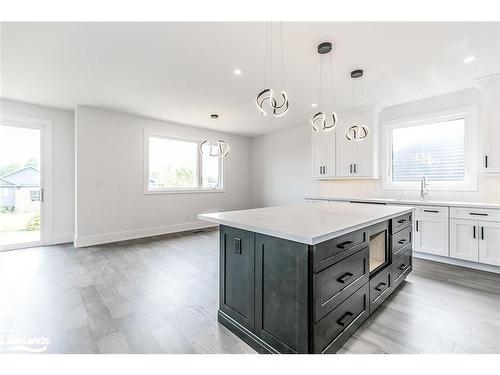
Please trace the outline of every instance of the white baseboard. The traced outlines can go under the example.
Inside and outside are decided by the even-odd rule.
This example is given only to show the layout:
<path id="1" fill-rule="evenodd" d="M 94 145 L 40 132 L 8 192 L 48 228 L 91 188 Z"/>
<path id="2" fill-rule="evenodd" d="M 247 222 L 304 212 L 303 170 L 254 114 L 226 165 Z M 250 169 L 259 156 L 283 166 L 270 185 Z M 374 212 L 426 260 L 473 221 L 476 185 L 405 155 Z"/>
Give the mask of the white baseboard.
<path id="1" fill-rule="evenodd" d="M 72 243 L 74 240 L 74 234 L 72 233 L 65 233 L 61 234 L 57 234 L 53 235 L 51 241 L 48 242 L 47 245 L 54 245 L 59 244 Z"/>
<path id="2" fill-rule="evenodd" d="M 203 221 L 197 221 L 193 222 L 156 227 L 114 232 L 92 235 L 80 236 L 76 236 L 74 243 L 74 247 L 83 247 L 115 242 L 146 237 L 154 236 L 173 233 L 206 228 L 218 226 L 215 224 Z"/>
<path id="3" fill-rule="evenodd" d="M 440 256 L 424 253 L 414 251 L 413 254 L 415 258 L 430 260 L 438 262 L 450 264 L 478 270 L 490 272 L 500 274 L 500 267 L 481 263 L 463 260 L 447 257 Z"/>

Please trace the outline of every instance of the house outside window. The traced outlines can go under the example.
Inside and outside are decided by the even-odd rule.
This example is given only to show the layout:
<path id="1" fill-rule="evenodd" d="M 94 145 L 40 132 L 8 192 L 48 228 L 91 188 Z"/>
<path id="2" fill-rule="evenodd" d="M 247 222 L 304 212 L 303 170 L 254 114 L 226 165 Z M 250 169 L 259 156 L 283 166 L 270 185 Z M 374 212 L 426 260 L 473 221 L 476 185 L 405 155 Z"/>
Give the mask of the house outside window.
<path id="1" fill-rule="evenodd" d="M 160 193 L 205 192 L 212 192 L 223 191 L 223 180 L 222 176 L 223 160 L 218 158 L 202 155 L 199 151 L 200 140 L 179 138 L 159 133 L 145 131 L 145 194 Z"/>
<path id="2" fill-rule="evenodd" d="M 477 190 L 477 183 L 475 143 L 476 138 L 473 132 L 476 116 L 476 111 L 474 107 L 433 115 L 410 121 L 389 124 L 386 128 L 386 139 L 385 143 L 386 153 L 384 180 L 384 189 L 411 190 L 419 189 L 421 179 L 425 176 L 429 185 L 429 190 Z"/>

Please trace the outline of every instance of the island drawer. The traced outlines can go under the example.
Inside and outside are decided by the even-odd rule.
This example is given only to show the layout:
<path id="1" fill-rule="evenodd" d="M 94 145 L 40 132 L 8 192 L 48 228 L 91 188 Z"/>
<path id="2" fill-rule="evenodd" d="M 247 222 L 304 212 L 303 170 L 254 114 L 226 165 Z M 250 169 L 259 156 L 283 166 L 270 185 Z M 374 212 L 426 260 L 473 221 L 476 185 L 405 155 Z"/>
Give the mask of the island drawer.
<path id="1" fill-rule="evenodd" d="M 369 271 L 368 267 L 369 251 L 368 247 L 363 249 L 322 271 L 313 275 L 314 303 L 314 321 L 317 322 L 331 311 L 369 280 Z"/>
<path id="2" fill-rule="evenodd" d="M 387 267 L 370 280 L 369 284 L 370 292 L 370 314 L 390 295 L 392 286 L 391 267 Z"/>
<path id="3" fill-rule="evenodd" d="M 412 213 L 408 213 L 392 219 L 391 220 L 391 229 L 392 227 L 391 233 L 394 234 L 400 230 L 410 225 L 412 220 Z"/>
<path id="4" fill-rule="evenodd" d="M 393 282 L 393 286 L 394 288 L 401 283 L 401 282 L 412 269 L 412 250 L 410 249 L 397 259 L 393 263 L 391 269 L 391 275 Z"/>
<path id="5" fill-rule="evenodd" d="M 358 230 L 318 244 L 313 247 L 313 260 L 314 272 L 318 272 L 323 269 L 336 263 L 360 250 L 367 245 L 367 233 L 363 230 Z"/>
<path id="6" fill-rule="evenodd" d="M 335 353 L 367 318 L 369 314 L 369 290 L 368 283 L 366 283 L 325 317 L 317 323 L 313 325 L 313 353 Z"/>
<path id="7" fill-rule="evenodd" d="M 412 227 L 410 226 L 398 232 L 392 236 L 392 247 L 393 259 L 394 259 L 401 255 L 411 245 L 412 239 Z"/>

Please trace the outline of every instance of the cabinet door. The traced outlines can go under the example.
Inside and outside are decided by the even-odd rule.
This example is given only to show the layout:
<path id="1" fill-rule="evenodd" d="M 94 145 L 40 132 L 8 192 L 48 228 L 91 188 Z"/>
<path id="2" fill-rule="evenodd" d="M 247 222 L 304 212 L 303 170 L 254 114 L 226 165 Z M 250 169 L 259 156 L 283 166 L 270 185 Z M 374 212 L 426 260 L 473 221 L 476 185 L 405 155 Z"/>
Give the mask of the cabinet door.
<path id="1" fill-rule="evenodd" d="M 448 218 L 433 218 L 421 217 L 416 219 L 415 228 L 415 251 L 431 254 L 442 256 L 449 256 L 448 235 Z"/>
<path id="2" fill-rule="evenodd" d="M 312 173 L 313 177 L 318 178 L 323 177 L 323 167 L 325 164 L 326 155 L 325 138 L 321 132 L 312 132 Z"/>
<path id="3" fill-rule="evenodd" d="M 500 266 L 500 223 L 488 222 L 479 221 L 479 261 L 483 263 Z"/>
<path id="4" fill-rule="evenodd" d="M 368 136 L 362 140 L 353 142 L 355 171 L 354 176 L 359 177 L 375 177 L 377 173 L 376 168 L 378 162 L 375 150 L 375 142 L 378 141 L 373 110 L 357 113 L 354 115 L 355 123 L 359 124 L 363 124 L 368 127 L 369 131 Z"/>
<path id="5" fill-rule="evenodd" d="M 336 169 L 335 160 L 335 149 L 336 129 L 322 134 L 324 139 L 325 157 L 325 167 L 324 169 L 326 177 L 335 177 L 335 167 Z"/>
<path id="6" fill-rule="evenodd" d="M 252 332 L 254 331 L 254 298 L 255 294 L 254 279 L 254 261 L 255 257 L 254 240 L 254 233 L 247 231 L 225 226 L 221 226 L 220 231 L 220 295 L 219 300 L 220 306 L 220 310 L 237 322 Z"/>
<path id="7" fill-rule="evenodd" d="M 340 113 L 336 131 L 336 177 L 349 177 L 354 175 L 353 168 L 355 158 L 354 145 L 355 142 L 347 140 L 345 134 L 350 124 L 351 117 L 349 113 Z"/>
<path id="8" fill-rule="evenodd" d="M 484 157 L 483 164 L 484 162 L 484 171 L 487 173 L 500 173 L 500 99 L 485 102 L 485 114 L 484 112 L 485 120 Z"/>
<path id="9" fill-rule="evenodd" d="M 466 260 L 474 261 L 478 262 L 479 258 L 478 221 L 455 219 L 450 219 L 450 257 Z"/>

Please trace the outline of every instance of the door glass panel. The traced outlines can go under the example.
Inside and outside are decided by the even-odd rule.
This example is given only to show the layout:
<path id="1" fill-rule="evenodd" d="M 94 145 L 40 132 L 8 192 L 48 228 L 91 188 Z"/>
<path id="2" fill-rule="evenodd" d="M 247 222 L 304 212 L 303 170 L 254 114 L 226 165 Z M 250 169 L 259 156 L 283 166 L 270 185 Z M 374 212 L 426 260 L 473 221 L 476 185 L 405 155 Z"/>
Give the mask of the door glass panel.
<path id="1" fill-rule="evenodd" d="M 5 246 L 40 241 L 41 237 L 41 220 L 40 216 L 41 210 L 40 200 L 41 196 L 40 186 L 41 182 L 40 168 L 41 164 L 40 153 L 40 130 L 28 128 L 0 125 L 0 248 Z"/>

